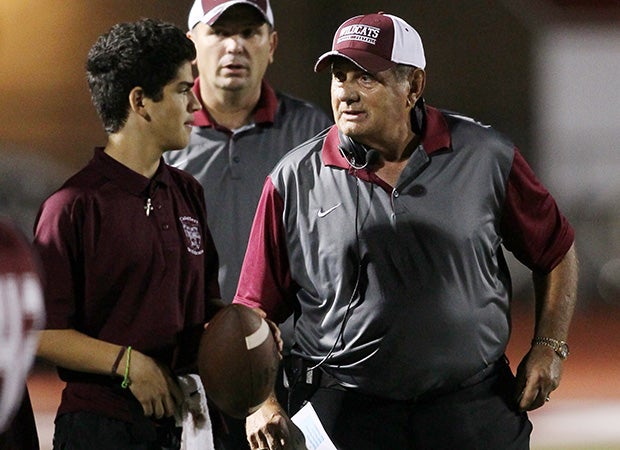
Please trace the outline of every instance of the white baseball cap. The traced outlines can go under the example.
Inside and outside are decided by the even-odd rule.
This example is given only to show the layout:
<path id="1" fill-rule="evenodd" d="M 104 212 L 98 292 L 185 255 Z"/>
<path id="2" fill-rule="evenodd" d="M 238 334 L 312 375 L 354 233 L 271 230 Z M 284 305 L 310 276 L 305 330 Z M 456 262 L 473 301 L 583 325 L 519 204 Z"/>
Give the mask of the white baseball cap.
<path id="1" fill-rule="evenodd" d="M 375 14 L 361 15 L 349 19 L 340 25 L 333 38 L 332 50 L 321 55 L 315 65 L 314 71 L 318 72 L 327 67 L 332 57 L 338 56 L 346 58 L 367 72 L 376 73 L 393 67 L 398 64 L 409 65 L 424 69 L 426 64 L 425 56 L 422 41 L 416 30 L 406 22 L 398 17 L 380 12 Z"/>
<path id="2" fill-rule="evenodd" d="M 269 0 L 196 0 L 191 9 L 188 18 L 188 26 L 191 31 L 199 21 L 209 25 L 213 25 L 217 20 L 226 10 L 232 6 L 240 4 L 247 4 L 257 9 L 263 16 L 268 24 L 272 27 L 274 26 L 274 19 L 272 10 L 270 5 Z"/>

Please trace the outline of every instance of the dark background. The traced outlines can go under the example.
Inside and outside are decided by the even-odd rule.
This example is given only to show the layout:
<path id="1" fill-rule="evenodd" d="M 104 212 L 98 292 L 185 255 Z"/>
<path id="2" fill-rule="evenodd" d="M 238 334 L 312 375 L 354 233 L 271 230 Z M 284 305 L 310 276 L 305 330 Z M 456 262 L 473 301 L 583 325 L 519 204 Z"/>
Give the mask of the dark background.
<path id="1" fill-rule="evenodd" d="M 430 1 L 405 1 L 401 0 L 337 2 L 332 0 L 274 0 L 272 4 L 279 41 L 274 64 L 269 68 L 267 77 L 276 88 L 311 101 L 329 111 L 329 77 L 325 74 L 314 74 L 312 68 L 318 56 L 330 48 L 333 35 L 339 24 L 355 14 L 383 11 L 400 16 L 416 28 L 422 37 L 426 49 L 428 78 L 426 97 L 429 103 L 470 115 L 507 133 L 529 154 L 531 148 L 528 63 L 531 44 L 526 26 L 499 2 L 473 0 L 463 1 L 436 0 Z M 36 152 L 72 169 L 80 168 L 91 156 L 91 146 L 104 142 L 105 137 L 90 102 L 84 77 L 84 62 L 88 50 L 97 37 L 115 23 L 148 16 L 168 20 L 186 29 L 186 20 L 192 1 L 138 0 L 70 0 L 44 3 L 19 0 L 3 0 L 0 9 L 0 93 L 1 103 L 0 114 L 1 138 L 5 145 L 17 146 L 20 152 Z"/>

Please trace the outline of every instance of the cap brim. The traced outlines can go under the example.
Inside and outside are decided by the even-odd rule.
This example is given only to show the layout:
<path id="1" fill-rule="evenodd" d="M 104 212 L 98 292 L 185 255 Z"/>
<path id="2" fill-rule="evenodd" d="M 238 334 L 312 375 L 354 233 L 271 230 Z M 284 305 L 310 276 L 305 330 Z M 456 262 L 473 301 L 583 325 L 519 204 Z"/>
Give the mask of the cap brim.
<path id="1" fill-rule="evenodd" d="M 266 23 L 273 27 L 274 25 L 273 15 L 270 9 L 266 12 L 264 11 L 258 6 L 252 2 L 241 0 L 236 1 L 231 1 L 217 6 L 203 15 L 195 13 L 193 9 L 190 13 L 190 18 L 188 21 L 189 29 L 192 30 L 194 26 L 200 22 L 204 23 L 210 26 L 214 25 L 220 17 L 222 15 L 231 7 L 239 5 L 245 5 L 253 7 L 263 18 Z M 195 14 L 195 18 L 191 16 Z"/>
<path id="2" fill-rule="evenodd" d="M 365 71 L 372 73 L 377 73 L 394 67 L 397 64 L 376 55 L 367 52 L 354 49 L 344 49 L 337 51 L 335 50 L 327 52 L 320 56 L 314 68 L 314 72 L 320 72 L 326 68 L 334 57 L 342 57 L 350 61 Z"/>
<path id="3" fill-rule="evenodd" d="M 221 10 L 217 12 L 217 14 L 212 17 L 207 21 L 203 22 L 210 26 L 214 25 L 225 12 L 229 9 L 234 6 L 242 5 L 246 5 L 254 8 L 262 17 L 265 22 L 273 27 L 273 19 L 270 19 L 264 11 L 259 7 L 255 4 L 251 2 L 241 1 L 237 1 L 225 6 L 221 8 Z"/>

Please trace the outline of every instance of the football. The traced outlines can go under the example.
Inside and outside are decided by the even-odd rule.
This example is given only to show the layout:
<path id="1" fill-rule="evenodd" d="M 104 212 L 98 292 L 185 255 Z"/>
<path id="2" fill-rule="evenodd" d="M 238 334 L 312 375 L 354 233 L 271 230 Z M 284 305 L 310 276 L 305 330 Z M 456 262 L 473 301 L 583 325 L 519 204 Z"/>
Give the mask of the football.
<path id="1" fill-rule="evenodd" d="M 267 398 L 274 387 L 280 360 L 277 344 L 266 321 L 250 308 L 239 304 L 230 304 L 220 310 L 209 323 L 201 337 L 198 356 L 198 369 L 207 397 L 222 411 L 229 416 L 241 419 L 256 411 Z"/>

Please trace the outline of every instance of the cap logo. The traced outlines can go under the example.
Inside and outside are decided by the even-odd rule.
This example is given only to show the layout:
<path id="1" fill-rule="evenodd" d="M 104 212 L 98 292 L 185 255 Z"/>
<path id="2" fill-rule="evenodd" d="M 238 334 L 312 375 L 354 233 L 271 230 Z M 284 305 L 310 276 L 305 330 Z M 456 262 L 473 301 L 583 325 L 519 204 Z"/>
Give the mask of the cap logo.
<path id="1" fill-rule="evenodd" d="M 337 45 L 345 41 L 359 41 L 375 45 L 381 30 L 380 28 L 367 25 L 357 24 L 342 27 L 337 40 Z"/>

